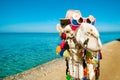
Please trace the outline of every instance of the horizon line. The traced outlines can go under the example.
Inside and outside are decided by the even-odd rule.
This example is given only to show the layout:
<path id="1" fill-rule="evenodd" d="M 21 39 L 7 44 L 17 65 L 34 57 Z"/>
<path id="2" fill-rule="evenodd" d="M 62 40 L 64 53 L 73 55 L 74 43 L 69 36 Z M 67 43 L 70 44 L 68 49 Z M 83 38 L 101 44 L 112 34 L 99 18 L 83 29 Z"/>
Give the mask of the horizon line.
<path id="1" fill-rule="evenodd" d="M 58 32 L 0 32 L 1 33 L 60 33 Z M 106 32 L 106 33 L 109 32 L 120 32 L 120 31 L 99 31 L 99 33 Z"/>

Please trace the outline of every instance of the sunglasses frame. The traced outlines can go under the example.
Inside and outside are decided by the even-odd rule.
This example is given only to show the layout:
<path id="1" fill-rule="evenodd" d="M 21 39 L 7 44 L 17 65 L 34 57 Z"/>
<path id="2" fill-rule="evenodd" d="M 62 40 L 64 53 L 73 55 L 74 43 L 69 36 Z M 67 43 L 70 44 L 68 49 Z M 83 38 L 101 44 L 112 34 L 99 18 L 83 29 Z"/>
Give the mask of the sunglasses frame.
<path id="1" fill-rule="evenodd" d="M 81 16 L 78 22 L 80 23 L 84 22 L 84 17 L 83 19 Z M 87 18 L 85 19 L 87 24 L 88 22 L 90 25 L 91 22 L 89 18 Z"/>

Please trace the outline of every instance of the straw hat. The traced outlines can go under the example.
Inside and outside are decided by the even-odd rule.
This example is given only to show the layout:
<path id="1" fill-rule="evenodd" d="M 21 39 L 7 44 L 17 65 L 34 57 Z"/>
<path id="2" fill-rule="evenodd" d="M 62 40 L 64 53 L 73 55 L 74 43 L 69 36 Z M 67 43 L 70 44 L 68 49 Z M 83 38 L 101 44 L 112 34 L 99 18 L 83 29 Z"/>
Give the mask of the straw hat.
<path id="1" fill-rule="evenodd" d="M 78 18 L 82 17 L 82 15 L 80 11 L 78 10 L 68 10 L 66 13 L 66 17 L 64 18 L 69 19 L 70 19 L 72 15 L 72 18 L 74 16 L 75 19 L 75 16 L 74 15 L 77 15 L 76 18 Z"/>
<path id="2" fill-rule="evenodd" d="M 71 24 L 71 19 L 70 21 L 71 17 L 75 20 L 80 20 L 78 19 L 82 16 L 80 11 L 78 10 L 68 10 L 66 13 L 66 17 L 62 19 L 60 19 L 60 23 L 62 28 L 64 28 L 66 25 Z"/>

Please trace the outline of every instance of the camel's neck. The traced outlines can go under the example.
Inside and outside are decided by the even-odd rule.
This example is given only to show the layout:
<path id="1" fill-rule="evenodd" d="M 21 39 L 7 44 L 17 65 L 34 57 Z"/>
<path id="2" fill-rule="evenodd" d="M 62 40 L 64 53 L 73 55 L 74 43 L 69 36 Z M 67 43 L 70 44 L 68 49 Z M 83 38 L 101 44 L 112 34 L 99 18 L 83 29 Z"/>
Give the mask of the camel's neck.
<path id="1" fill-rule="evenodd" d="M 78 62 L 80 62 L 82 57 L 82 48 L 80 44 L 78 44 L 75 38 L 71 38 L 73 39 L 69 39 L 67 40 L 70 47 L 69 48 L 70 53 L 70 57 L 73 61 Z"/>

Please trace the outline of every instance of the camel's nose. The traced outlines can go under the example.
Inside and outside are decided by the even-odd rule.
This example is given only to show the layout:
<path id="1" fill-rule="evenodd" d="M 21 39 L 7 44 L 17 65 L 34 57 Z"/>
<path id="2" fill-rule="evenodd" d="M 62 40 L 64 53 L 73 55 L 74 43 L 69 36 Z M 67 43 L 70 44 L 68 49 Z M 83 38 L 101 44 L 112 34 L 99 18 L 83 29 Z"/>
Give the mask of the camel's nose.
<path id="1" fill-rule="evenodd" d="M 73 33 L 71 33 L 71 36 L 73 36 Z"/>
<path id="2" fill-rule="evenodd" d="M 71 36 L 74 36 L 74 32 L 72 30 L 70 33 Z"/>
<path id="3" fill-rule="evenodd" d="M 86 34 L 89 36 L 93 37 L 97 39 L 99 36 L 96 34 L 95 33 L 91 28 L 89 31 L 88 30 Z"/>

